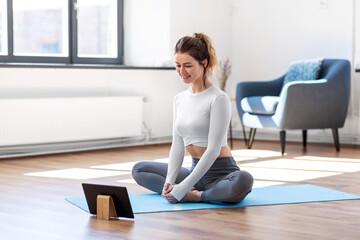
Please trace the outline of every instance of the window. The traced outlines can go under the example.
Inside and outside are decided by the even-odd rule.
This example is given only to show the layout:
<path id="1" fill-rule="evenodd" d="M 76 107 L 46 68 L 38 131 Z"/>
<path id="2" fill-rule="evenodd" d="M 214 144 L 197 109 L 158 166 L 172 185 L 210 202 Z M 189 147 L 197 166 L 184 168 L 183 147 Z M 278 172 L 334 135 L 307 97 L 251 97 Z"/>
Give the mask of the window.
<path id="1" fill-rule="evenodd" d="M 67 22 L 68 16 L 68 6 L 67 1 L 61 0 L 13 0 L 13 55 L 18 56 L 68 56 L 68 35 L 69 30 Z"/>
<path id="2" fill-rule="evenodd" d="M 7 22 L 6 15 L 7 17 L 6 11 L 7 13 L 6 7 L 6 3 L 5 1 L 1 1 L 0 4 L 0 55 L 7 55 Z"/>
<path id="3" fill-rule="evenodd" d="M 123 59 L 122 56 L 123 43 L 122 34 L 122 18 L 123 0 L 11 0 L 0 0 L 0 62 L 53 63 L 81 63 L 122 64 Z"/>

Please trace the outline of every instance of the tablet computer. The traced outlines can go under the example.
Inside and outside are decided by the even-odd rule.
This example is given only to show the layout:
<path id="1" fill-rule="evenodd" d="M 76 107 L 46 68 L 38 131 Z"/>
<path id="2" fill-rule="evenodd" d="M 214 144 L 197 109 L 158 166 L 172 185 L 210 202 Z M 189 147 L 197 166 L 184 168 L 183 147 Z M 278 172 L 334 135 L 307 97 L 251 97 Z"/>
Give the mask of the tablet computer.
<path id="1" fill-rule="evenodd" d="M 107 195 L 111 196 L 114 202 L 115 207 L 117 215 L 117 217 L 134 218 L 133 212 L 126 187 L 120 186 L 114 186 L 97 184 L 87 183 L 82 183 L 82 185 L 89 210 L 91 214 L 97 214 L 97 195 Z"/>

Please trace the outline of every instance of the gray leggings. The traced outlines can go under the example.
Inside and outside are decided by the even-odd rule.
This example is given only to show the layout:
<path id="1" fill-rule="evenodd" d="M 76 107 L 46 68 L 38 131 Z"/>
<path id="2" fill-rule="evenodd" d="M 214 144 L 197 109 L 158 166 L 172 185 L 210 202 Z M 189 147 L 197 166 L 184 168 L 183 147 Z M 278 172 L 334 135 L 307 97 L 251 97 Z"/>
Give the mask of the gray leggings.
<path id="1" fill-rule="evenodd" d="M 232 157 L 226 157 L 222 158 L 218 158 L 209 170 L 194 186 L 197 190 L 202 191 L 202 201 L 234 202 L 238 202 L 244 199 L 251 190 L 253 185 L 253 178 L 247 171 L 241 171 Z M 140 185 L 150 190 L 161 194 L 164 186 L 166 177 L 168 164 L 166 163 L 152 162 L 150 161 L 138 162 L 133 168 L 132 175 L 135 181 Z M 186 168 L 182 167 L 178 176 L 175 182 L 177 184 L 184 180 L 189 175 L 196 165 L 199 159 L 193 159 L 192 163 L 192 167 L 190 170 Z"/>

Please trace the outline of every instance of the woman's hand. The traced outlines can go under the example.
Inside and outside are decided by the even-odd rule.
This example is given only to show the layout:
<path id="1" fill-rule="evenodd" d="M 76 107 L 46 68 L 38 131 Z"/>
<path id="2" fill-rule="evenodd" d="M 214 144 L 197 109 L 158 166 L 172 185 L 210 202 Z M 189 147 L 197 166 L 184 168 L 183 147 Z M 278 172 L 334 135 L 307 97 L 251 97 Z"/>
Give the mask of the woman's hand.
<path id="1" fill-rule="evenodd" d="M 168 202 L 174 204 L 172 203 L 177 203 L 178 201 L 173 195 L 169 193 L 170 194 L 165 194 L 163 193 L 162 195 Z"/>
<path id="2" fill-rule="evenodd" d="M 169 183 L 165 183 L 164 185 L 162 194 L 165 194 L 163 193 L 167 194 L 171 192 L 174 186 Z"/>
<path id="3" fill-rule="evenodd" d="M 179 201 L 171 194 L 170 193 L 173 189 L 174 185 L 172 185 L 169 183 L 165 183 L 163 190 L 162 195 L 169 203 L 176 203 Z"/>

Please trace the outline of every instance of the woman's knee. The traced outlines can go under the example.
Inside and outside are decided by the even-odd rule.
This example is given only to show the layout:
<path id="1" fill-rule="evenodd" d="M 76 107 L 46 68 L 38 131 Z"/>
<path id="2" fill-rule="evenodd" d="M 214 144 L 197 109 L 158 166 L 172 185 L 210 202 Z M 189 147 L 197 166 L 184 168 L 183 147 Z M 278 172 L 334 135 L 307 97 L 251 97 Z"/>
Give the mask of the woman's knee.
<path id="1" fill-rule="evenodd" d="M 140 173 L 146 171 L 146 169 L 151 162 L 144 161 L 142 162 L 138 162 L 133 166 L 132 171 L 132 175 L 135 180 L 136 180 Z"/>
<path id="2" fill-rule="evenodd" d="M 233 173 L 232 173 L 230 177 L 231 177 L 230 181 L 233 181 L 231 194 L 230 194 L 228 199 L 226 199 L 226 202 L 238 202 L 242 200 L 251 192 L 254 180 L 251 174 L 245 171 L 238 171 Z"/>
<path id="3" fill-rule="evenodd" d="M 254 180 L 251 174 L 245 171 L 238 171 L 231 173 L 229 176 L 229 181 L 233 183 L 231 185 L 232 193 L 233 195 L 237 195 L 240 193 L 251 191 L 253 184 Z"/>
<path id="4" fill-rule="evenodd" d="M 162 163 L 149 161 L 143 161 L 137 163 L 133 166 L 132 173 L 133 178 L 136 180 L 142 175 L 146 174 L 151 173 L 163 176 L 166 176 L 167 169 L 167 165 L 166 163 Z"/>
<path id="5" fill-rule="evenodd" d="M 251 189 L 253 185 L 254 180 L 252 175 L 249 173 L 245 171 L 240 171 L 239 174 L 239 184 L 240 182 L 242 186 L 246 189 Z"/>

